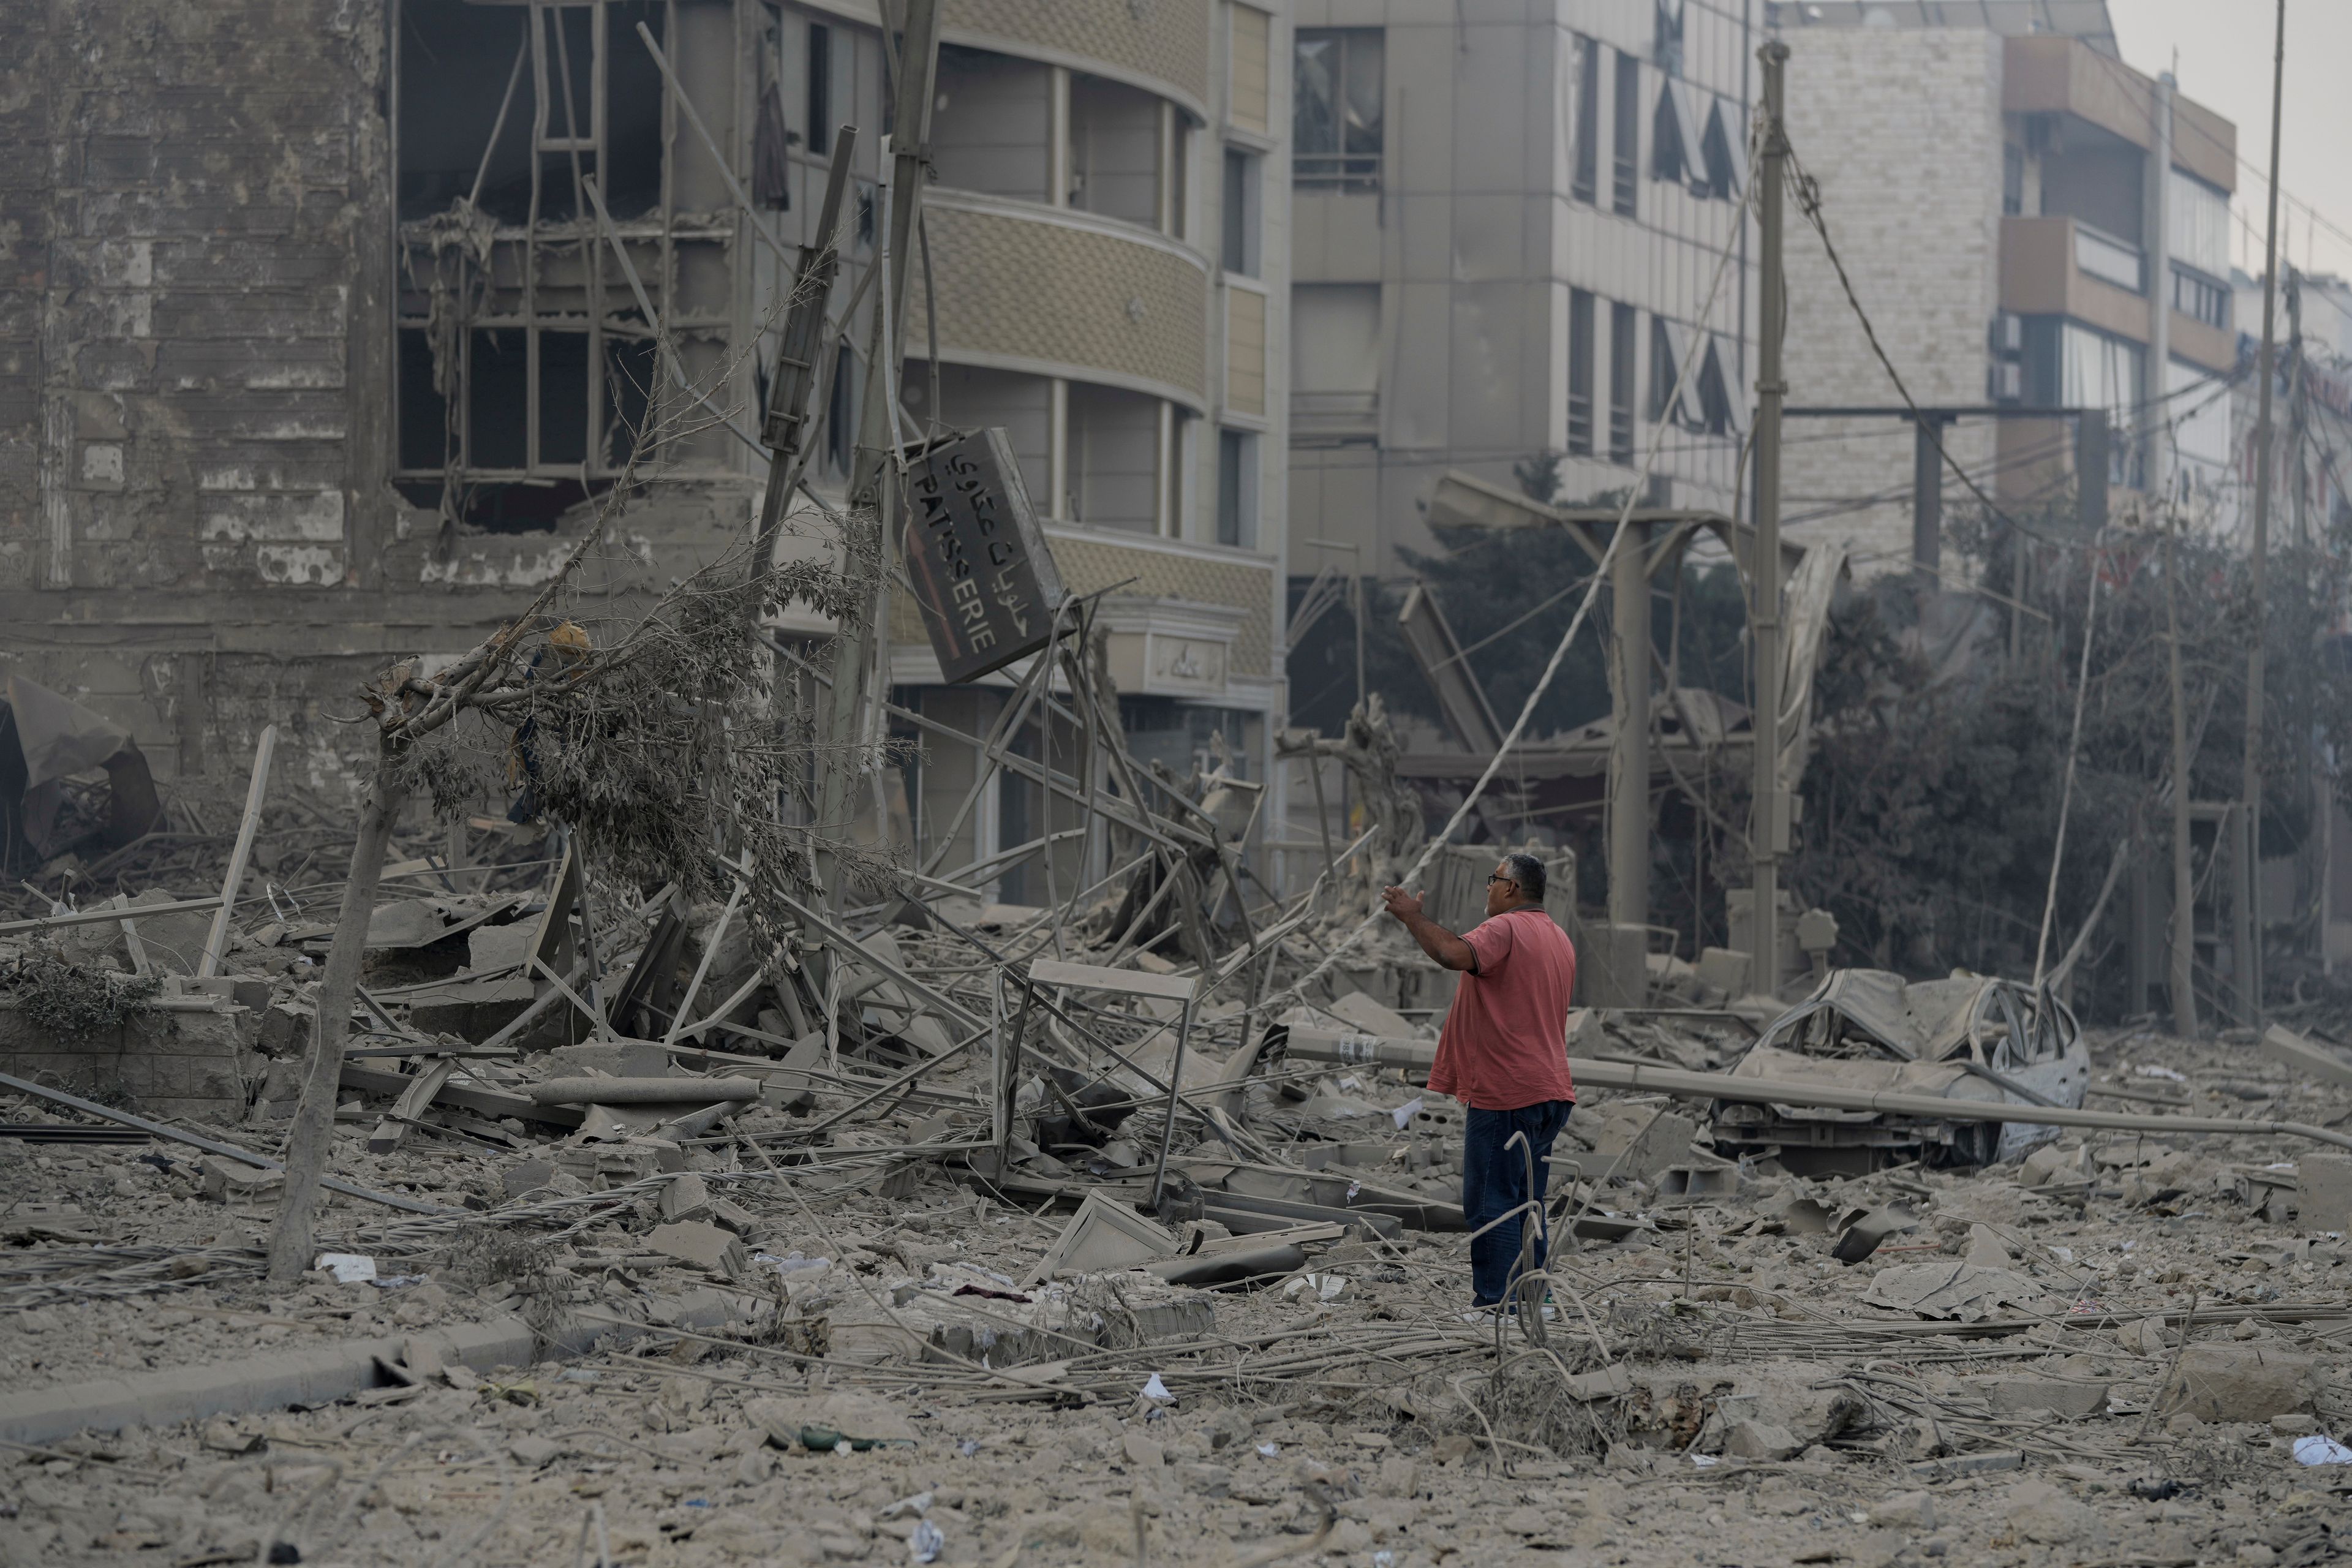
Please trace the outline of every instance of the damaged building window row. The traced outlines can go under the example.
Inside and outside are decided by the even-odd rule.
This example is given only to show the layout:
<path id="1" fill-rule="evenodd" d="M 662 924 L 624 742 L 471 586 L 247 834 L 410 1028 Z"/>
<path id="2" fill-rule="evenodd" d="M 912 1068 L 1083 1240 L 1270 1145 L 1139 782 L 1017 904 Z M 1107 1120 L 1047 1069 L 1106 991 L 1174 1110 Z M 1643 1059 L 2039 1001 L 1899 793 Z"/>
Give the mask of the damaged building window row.
<path id="1" fill-rule="evenodd" d="M 566 508 L 606 488 L 635 459 L 688 474 L 732 472 L 739 462 L 727 433 L 700 419 L 644 453 L 636 447 L 685 405 L 661 353 L 666 340 L 683 376 L 723 405 L 756 405 L 764 395 L 765 370 L 739 371 L 761 281 L 755 221 L 782 226 L 827 171 L 825 117 L 870 110 L 855 86 L 873 41 L 775 7 L 664 0 L 477 5 L 459 0 L 403 0 L 394 30 L 396 231 L 395 483 L 412 503 L 490 531 L 551 529 Z M 706 131 L 746 174 L 755 214 L 741 214 L 701 137 Z M 821 407 L 852 405 L 858 367 L 852 349 Z M 862 250 L 872 244 L 872 181 L 860 177 L 856 237 Z M 846 462 L 845 442 L 821 448 L 830 468 Z"/>

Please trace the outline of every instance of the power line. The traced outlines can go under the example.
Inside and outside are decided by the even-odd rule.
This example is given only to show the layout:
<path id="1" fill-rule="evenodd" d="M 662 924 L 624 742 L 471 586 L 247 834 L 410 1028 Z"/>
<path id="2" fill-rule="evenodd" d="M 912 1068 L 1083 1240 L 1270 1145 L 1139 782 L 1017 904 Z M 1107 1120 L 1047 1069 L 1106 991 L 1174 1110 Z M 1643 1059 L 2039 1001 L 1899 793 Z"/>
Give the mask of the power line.
<path id="1" fill-rule="evenodd" d="M 1927 419 L 1885 350 L 1828 231 L 1819 182 L 1808 173 L 1792 147 L 1788 169 L 1790 187 L 1801 213 L 1819 237 L 1850 308 L 1853 311 L 1874 357 L 1885 370 L 1921 432 L 1934 447 L 1939 458 L 1989 512 L 2011 527 L 2049 544 L 2081 549 L 2079 542 L 2051 539 L 2017 521 L 1995 501 L 1949 451 L 1941 437 L 1939 423 Z M 2136 411 L 2148 408 L 2190 388 L 2181 388 L 2131 405 Z"/>
<path id="2" fill-rule="evenodd" d="M 2175 116 L 2176 130 L 2183 126 L 2233 161 L 2236 166 L 2267 186 L 2270 183 L 2268 174 L 2240 154 L 2233 141 L 2228 144 L 2192 118 Z M 2347 244 L 2352 244 L 2352 234 L 2322 215 L 2313 204 L 2288 192 L 2282 184 L 2279 194 L 2291 206 L 2300 205 L 2309 217 Z M 2137 93 L 2141 89 L 2137 72 L 2098 51 L 2090 50 L 2090 57 L 2128 90 Z"/>
<path id="3" fill-rule="evenodd" d="M 1431 836 L 1401 880 L 1406 885 L 1416 883 L 1443 846 L 1451 841 L 1519 743 L 1587 620 L 1618 555 L 1633 531 L 1630 521 L 1647 477 L 1655 469 L 1664 426 L 1655 426 L 1635 484 L 1627 490 L 1614 528 L 1580 602 L 1497 749 L 1438 832 Z M 1268 1005 L 1301 993 L 1338 964 L 1384 915 L 1375 908 L 1299 979 L 1260 1005 Z M 1726 239 L 1700 315 L 1710 314 L 1725 278 L 1740 253 L 1745 230 L 1743 222 Z M 1760 121 L 1751 128 L 1749 160 L 1741 206 L 1756 199 L 1756 173 L 1760 161 Z M 1666 402 L 1670 407 L 1695 380 L 1692 356 L 1685 357 Z"/>

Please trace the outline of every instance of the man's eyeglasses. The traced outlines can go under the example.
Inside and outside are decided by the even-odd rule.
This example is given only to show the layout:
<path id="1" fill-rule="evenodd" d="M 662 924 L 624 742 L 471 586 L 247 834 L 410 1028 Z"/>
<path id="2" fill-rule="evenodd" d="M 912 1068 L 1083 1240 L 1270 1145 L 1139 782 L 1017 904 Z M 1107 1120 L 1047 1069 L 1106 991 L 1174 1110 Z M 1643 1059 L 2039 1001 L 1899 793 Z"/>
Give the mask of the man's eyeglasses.
<path id="1" fill-rule="evenodd" d="M 1486 881 L 1490 885 L 1500 882 L 1511 885 L 1517 885 L 1516 879 L 1491 873 Z"/>

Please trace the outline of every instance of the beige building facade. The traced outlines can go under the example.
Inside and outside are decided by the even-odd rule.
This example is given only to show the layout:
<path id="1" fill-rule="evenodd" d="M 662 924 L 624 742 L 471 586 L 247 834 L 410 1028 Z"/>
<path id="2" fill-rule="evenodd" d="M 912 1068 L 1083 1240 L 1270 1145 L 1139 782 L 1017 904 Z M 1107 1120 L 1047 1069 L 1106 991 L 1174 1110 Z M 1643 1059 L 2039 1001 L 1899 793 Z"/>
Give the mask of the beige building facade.
<path id="1" fill-rule="evenodd" d="M 2229 394 L 2241 353 L 2230 288 L 2230 203 L 2238 174 L 2234 126 L 2118 58 L 2105 0 L 1988 0 L 1965 5 L 1804 5 L 1774 8 L 1789 45 L 1790 130 L 1864 310 L 1918 405 L 1960 411 L 1938 437 L 1968 480 L 1941 465 L 1938 508 L 1979 506 L 1969 480 L 2004 509 L 2078 519 L 2083 462 L 2105 459 L 2112 506 L 2128 494 L 2178 498 L 2192 518 L 2234 512 Z M 1860 574 L 1907 569 L 1914 553 L 1916 426 L 1901 417 L 1792 418 L 1785 464 L 1784 509 L 1791 537 L 1849 537 Z M 1789 366 L 1791 408 L 1900 408 L 1903 400 L 1874 353 L 1819 241 L 1791 217 Z M 2036 416 L 2059 407 L 2103 412 L 2106 439 L 2084 446 L 2083 418 Z"/>
<path id="2" fill-rule="evenodd" d="M 1298 0 L 1295 55 L 1291 428 L 1293 572 L 1401 574 L 1403 552 L 1433 545 L 1422 510 L 1439 475 L 1454 466 L 1510 487 L 1527 468 L 1553 468 L 1558 497 L 1573 501 L 1633 484 L 1653 441 L 1658 448 L 1650 497 L 1664 504 L 1729 510 L 1752 389 L 1753 243 L 1745 208 L 1756 48 L 1762 41 L 1760 0 L 1549 0 L 1508 6 L 1434 0 Z M 1735 255 L 1711 308 L 1707 291 L 1726 248 Z M 1685 363 L 1691 372 L 1682 399 L 1665 402 Z"/>

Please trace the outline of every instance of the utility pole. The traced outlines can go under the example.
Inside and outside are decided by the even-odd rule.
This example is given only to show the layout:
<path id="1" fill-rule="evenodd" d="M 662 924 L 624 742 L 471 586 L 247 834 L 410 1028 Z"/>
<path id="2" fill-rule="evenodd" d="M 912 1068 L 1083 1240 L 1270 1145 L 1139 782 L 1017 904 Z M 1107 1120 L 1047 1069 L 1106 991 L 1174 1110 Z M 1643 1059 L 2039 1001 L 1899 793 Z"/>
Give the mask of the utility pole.
<path id="1" fill-rule="evenodd" d="M 2289 261 L 2285 266 L 2284 301 L 2288 325 L 2286 342 L 2290 367 L 2287 373 L 2288 431 L 2286 448 L 2292 458 L 2288 479 L 2294 526 L 2294 542 L 2297 550 L 2308 549 L 2311 542 L 2308 530 L 2305 442 L 2307 438 L 2306 410 L 2305 354 L 2302 330 L 2301 276 Z"/>
<path id="2" fill-rule="evenodd" d="M 2179 521 L 2177 503 L 2170 503 L 2168 532 L 2164 543 L 2164 578 L 2171 713 L 2172 805 L 2172 923 L 2168 983 L 2176 1037 L 2196 1038 L 2199 1029 L 2194 993 L 2194 881 L 2191 851 L 2191 797 L 2189 734 L 2177 606 L 2177 542 Z"/>
<path id="3" fill-rule="evenodd" d="M 1775 994 L 1780 976 L 1778 857 L 1786 847 L 1788 814 L 1779 773 L 1781 638 L 1780 522 L 1782 411 L 1786 392 L 1781 361 L 1786 323 L 1783 240 L 1783 195 L 1789 143 L 1785 133 L 1785 67 L 1790 50 L 1776 39 L 1762 46 L 1764 131 L 1759 179 L 1760 330 L 1755 466 L 1755 531 L 1749 575 L 1749 614 L 1753 656 L 1753 782 L 1750 828 L 1752 867 L 1751 988 Z"/>
<path id="4" fill-rule="evenodd" d="M 2242 788 L 2242 820 L 2238 914 L 2233 954 L 2241 1024 L 2258 1027 L 2262 1008 L 2261 923 L 2255 903 L 2258 895 L 2263 782 L 2261 753 L 2264 709 L 2264 656 L 2267 534 L 2273 466 L 2272 434 L 2278 257 L 2279 166 L 2280 162 L 2285 0 L 2276 0 L 2273 120 L 2271 133 L 2263 336 L 2258 360 L 2259 397 L 2253 527 L 2251 552 L 2252 621 L 2249 644 Z"/>
<path id="5" fill-rule="evenodd" d="M 1643 929 L 1648 922 L 1650 843 L 1651 590 L 1645 525 L 1627 521 L 1628 536 L 1618 543 L 1612 557 L 1613 689 L 1615 721 L 1608 796 L 1609 899 L 1610 921 L 1620 931 Z M 1642 975 L 1612 975 L 1616 982 L 1634 984 L 1633 1005 L 1641 1000 Z M 1622 948 L 1610 949 L 1612 962 Z"/>
<path id="6" fill-rule="evenodd" d="M 2168 72 L 2158 76 L 2152 95 L 2154 155 L 2148 162 L 2145 190 L 2144 245 L 2151 276 L 2149 331 L 2137 431 L 2144 489 L 2151 492 L 2169 491 L 2171 469 L 2166 396 L 2168 391 L 2171 299 L 2169 235 L 2170 178 L 2173 158 L 2175 78 Z"/>
<path id="7" fill-rule="evenodd" d="M 864 773 L 862 749 L 876 702 L 870 681 L 887 680 L 887 647 L 894 521 L 898 511 L 897 416 L 898 372 L 902 354 L 916 227 L 929 163 L 929 132 L 934 103 L 940 26 L 940 0 L 908 0 L 899 44 L 895 120 L 888 141 L 889 204 L 877 263 L 882 269 L 843 527 L 868 537 L 850 543 L 853 563 L 863 550 L 882 566 L 863 621 L 845 627 L 837 647 L 820 756 L 819 826 L 823 833 L 843 832 L 849 814 L 853 783 Z M 828 896 L 843 892 L 821 858 Z"/>

